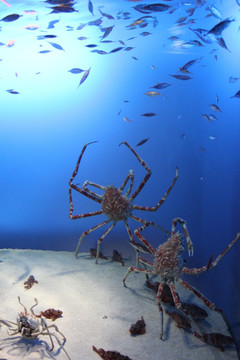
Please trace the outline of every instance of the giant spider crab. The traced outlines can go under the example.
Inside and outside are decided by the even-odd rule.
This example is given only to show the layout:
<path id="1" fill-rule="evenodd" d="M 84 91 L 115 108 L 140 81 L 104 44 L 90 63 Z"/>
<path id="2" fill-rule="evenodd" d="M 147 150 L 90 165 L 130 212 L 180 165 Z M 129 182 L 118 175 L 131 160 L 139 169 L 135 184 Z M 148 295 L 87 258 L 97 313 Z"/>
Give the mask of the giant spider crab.
<path id="1" fill-rule="evenodd" d="M 145 268 L 129 267 L 123 280 L 123 283 L 126 288 L 125 280 L 132 271 L 161 276 L 160 277 L 160 283 L 158 289 L 156 298 L 161 314 L 160 340 L 162 339 L 163 333 L 163 311 L 161 306 L 163 289 L 165 285 L 169 286 L 172 296 L 176 308 L 188 315 L 190 314 L 181 306 L 180 298 L 175 288 L 175 283 L 177 282 L 187 289 L 203 301 L 203 302 L 209 309 L 221 312 L 217 307 L 202 294 L 188 283 L 181 279 L 181 274 L 197 275 L 210 269 L 213 269 L 223 257 L 237 241 L 240 237 L 240 233 L 239 232 L 232 241 L 220 254 L 214 261 L 210 257 L 208 264 L 200 268 L 188 268 L 183 265 L 183 261 L 180 254 L 184 249 L 182 245 L 181 236 L 180 232 L 176 232 L 176 227 L 177 223 L 181 224 L 183 228 L 185 237 L 188 244 L 191 244 L 191 240 L 184 220 L 180 218 L 175 218 L 172 222 L 171 237 L 156 249 L 153 248 L 140 232 L 144 230 L 149 224 L 145 224 L 134 231 L 135 234 L 144 245 L 148 248 L 150 253 L 154 256 L 154 261 L 152 263 L 138 256 L 138 260 Z M 154 270 L 147 269 L 147 266 L 151 267 Z"/>
<path id="2" fill-rule="evenodd" d="M 145 220 L 139 217 L 132 215 L 132 210 L 152 211 L 156 211 L 165 201 L 176 181 L 178 177 L 178 168 L 176 168 L 176 173 L 172 183 L 164 195 L 155 206 L 150 207 L 148 206 L 133 205 L 133 200 L 135 199 L 151 176 L 151 171 L 146 163 L 127 142 L 123 141 L 120 145 L 125 144 L 135 156 L 140 163 L 146 170 L 147 172 L 142 181 L 137 188 L 134 193 L 130 196 L 133 186 L 134 178 L 134 174 L 133 170 L 130 170 L 122 185 L 118 188 L 112 185 L 108 186 L 103 186 L 93 182 L 86 180 L 81 188 L 74 184 L 73 181 L 77 174 L 82 157 L 88 145 L 97 142 L 95 141 L 84 145 L 79 157 L 75 168 L 69 182 L 69 190 L 70 210 L 69 215 L 70 219 L 78 219 L 103 214 L 107 215 L 107 220 L 104 221 L 82 233 L 79 240 L 75 253 L 76 258 L 77 257 L 81 243 L 84 237 L 93 231 L 111 222 L 113 222 L 98 240 L 97 245 L 96 263 L 97 263 L 100 251 L 100 244 L 107 234 L 111 231 L 118 221 L 123 221 L 125 225 L 130 238 L 130 242 L 134 244 L 133 236 L 127 221 L 130 218 L 141 223 L 155 226 L 169 234 L 168 232 L 153 222 Z M 77 215 L 73 215 L 72 189 L 101 204 L 103 209 L 96 211 Z M 98 194 L 88 189 L 87 185 L 95 187 L 104 191 L 103 195 Z M 129 180 L 131 184 L 124 195 L 123 191 L 126 186 Z"/>
<path id="3" fill-rule="evenodd" d="M 52 337 L 54 337 L 58 343 L 60 347 L 64 352 L 69 360 L 71 360 L 69 356 L 64 347 L 66 340 L 65 336 L 61 333 L 55 324 L 48 325 L 45 319 L 40 315 L 36 315 L 32 309 L 39 304 L 35 297 L 35 303 L 30 309 L 30 313 L 28 312 L 26 307 L 22 304 L 19 295 L 18 298 L 19 304 L 23 306 L 24 311 L 18 314 L 16 323 L 11 321 L 7 320 L 0 319 L 0 323 L 7 326 L 9 335 L 11 336 L 19 334 L 24 338 L 34 340 L 40 335 L 48 335 L 51 343 L 51 347 L 49 351 L 51 351 L 54 349 L 54 345 Z M 64 340 L 62 345 L 56 334 L 49 331 L 50 328 L 54 328 L 56 332 L 60 334 Z"/>

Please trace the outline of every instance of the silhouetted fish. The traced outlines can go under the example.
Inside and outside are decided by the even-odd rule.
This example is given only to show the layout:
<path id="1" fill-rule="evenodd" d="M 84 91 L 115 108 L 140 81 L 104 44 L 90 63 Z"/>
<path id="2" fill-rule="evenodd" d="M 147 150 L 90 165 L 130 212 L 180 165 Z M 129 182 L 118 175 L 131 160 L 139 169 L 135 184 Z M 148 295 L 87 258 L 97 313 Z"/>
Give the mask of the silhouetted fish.
<path id="1" fill-rule="evenodd" d="M 240 98 L 240 90 L 234 95 L 230 97 L 232 98 L 236 97 L 234 98 Z"/>
<path id="2" fill-rule="evenodd" d="M 83 70 L 79 68 L 73 68 L 67 71 L 70 72 L 74 74 L 78 74 L 84 71 L 85 70 Z"/>
<path id="3" fill-rule="evenodd" d="M 12 94 L 19 94 L 19 92 L 13 89 L 10 89 L 6 90 L 6 91 Z"/>
<path id="4" fill-rule="evenodd" d="M 215 104 L 211 104 L 209 105 L 212 110 L 216 112 L 222 112 L 219 107 Z"/>
<path id="5" fill-rule="evenodd" d="M 150 113 L 152 112 L 148 113 L 145 113 L 140 116 L 143 116 L 148 117 L 152 117 L 158 115 L 155 113 Z"/>
<path id="6" fill-rule="evenodd" d="M 68 13 L 74 12 L 78 11 L 76 10 L 71 6 L 63 5 L 59 5 L 61 6 L 56 6 L 52 7 L 52 9 L 51 13 Z"/>
<path id="7" fill-rule="evenodd" d="M 123 49 L 123 47 L 120 47 L 116 48 L 110 51 L 109 53 L 114 53 L 119 51 Z"/>
<path id="8" fill-rule="evenodd" d="M 165 83 L 158 83 L 154 86 L 152 86 L 152 88 L 159 89 L 163 89 L 168 87 L 172 85 L 171 84 Z"/>
<path id="9" fill-rule="evenodd" d="M 20 16 L 21 18 L 21 15 L 15 14 L 12 14 L 8 15 L 1 19 L 0 21 L 9 22 L 17 20 Z"/>
<path id="10" fill-rule="evenodd" d="M 101 39 L 104 39 L 105 38 L 110 34 L 114 27 L 114 25 L 106 28 L 104 28 L 101 30 L 105 32 L 104 33 Z"/>
<path id="11" fill-rule="evenodd" d="M 231 22 L 235 20 L 231 20 L 228 18 L 224 19 L 226 20 L 221 21 L 210 30 L 206 33 L 208 34 L 221 35 L 222 31 L 227 27 L 228 27 Z"/>
<path id="12" fill-rule="evenodd" d="M 48 42 L 50 45 L 59 50 L 65 51 L 62 47 L 62 46 L 56 43 L 50 42 Z"/>
<path id="13" fill-rule="evenodd" d="M 89 69 L 85 71 L 79 83 L 78 87 L 86 80 L 90 72 L 91 68 L 91 66 Z"/>
<path id="14" fill-rule="evenodd" d="M 179 80 L 188 80 L 193 79 L 189 76 L 185 75 L 181 75 L 175 74 L 177 75 L 169 75 Z"/>
<path id="15" fill-rule="evenodd" d="M 58 20 L 53 20 L 49 22 L 47 29 L 51 29 L 55 27 L 54 25 L 60 21 Z"/>
<path id="16" fill-rule="evenodd" d="M 146 143 L 149 139 L 150 138 L 147 138 L 140 141 L 140 142 L 136 144 L 136 146 L 140 146 Z"/>
<path id="17" fill-rule="evenodd" d="M 92 0 L 89 0 L 88 3 L 88 9 L 91 14 L 94 15 L 93 10 L 93 5 L 91 1 Z"/>

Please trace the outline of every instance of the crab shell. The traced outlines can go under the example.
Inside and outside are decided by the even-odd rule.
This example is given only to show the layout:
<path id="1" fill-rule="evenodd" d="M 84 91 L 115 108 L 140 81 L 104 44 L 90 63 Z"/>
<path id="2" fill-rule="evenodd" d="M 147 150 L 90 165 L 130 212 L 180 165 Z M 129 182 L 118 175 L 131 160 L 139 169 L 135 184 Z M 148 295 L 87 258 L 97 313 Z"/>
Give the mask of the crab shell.
<path id="1" fill-rule="evenodd" d="M 26 313 L 28 314 L 22 313 L 20 313 L 17 318 L 17 322 L 18 330 L 21 334 L 22 336 L 27 338 L 32 337 L 34 337 L 34 333 L 38 332 L 39 330 L 40 324 L 40 320 L 37 318 L 32 314 Z"/>
<path id="2" fill-rule="evenodd" d="M 153 266 L 155 272 L 161 276 L 165 281 L 170 281 L 179 277 L 183 263 L 180 254 L 184 249 L 182 245 L 181 236 L 179 232 L 178 232 L 173 235 L 165 242 L 158 247 L 155 254 L 155 258 Z"/>

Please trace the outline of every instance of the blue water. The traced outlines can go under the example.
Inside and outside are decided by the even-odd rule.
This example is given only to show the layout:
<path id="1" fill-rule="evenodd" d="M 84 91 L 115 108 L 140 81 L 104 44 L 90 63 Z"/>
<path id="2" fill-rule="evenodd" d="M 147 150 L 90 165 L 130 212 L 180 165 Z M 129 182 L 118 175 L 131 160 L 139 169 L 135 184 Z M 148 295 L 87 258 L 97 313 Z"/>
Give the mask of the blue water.
<path id="1" fill-rule="evenodd" d="M 14 13 L 22 16 L 13 22 L 0 21 L 0 77 L 1 99 L 0 141 L 1 203 L 0 212 L 1 248 L 24 248 L 75 251 L 79 236 L 84 231 L 106 219 L 103 215 L 70 221 L 69 214 L 68 183 L 84 143 L 99 141 L 89 146 L 84 154 L 75 183 L 81 186 L 86 179 L 102 185 L 121 185 L 131 168 L 135 174 L 135 190 L 146 172 L 126 146 L 118 146 L 121 141 L 127 141 L 147 163 L 152 171 L 152 176 L 133 203 L 153 207 L 164 194 L 174 177 L 176 165 L 179 169 L 179 179 L 165 203 L 154 213 L 136 211 L 134 215 L 153 221 L 170 230 L 172 218 L 177 217 L 185 218 L 194 246 L 194 255 L 191 259 L 185 252 L 184 257 L 189 267 L 200 267 L 207 264 L 211 255 L 217 256 L 240 230 L 239 218 L 240 210 L 239 178 L 240 148 L 240 99 L 233 96 L 240 90 L 240 80 L 229 82 L 230 77 L 240 78 L 239 68 L 240 52 L 239 41 L 240 9 L 236 1 L 215 1 L 214 5 L 222 14 L 222 20 L 229 18 L 233 21 L 221 33 L 229 51 L 218 45 L 215 35 L 208 36 L 210 43 L 202 42 L 189 28 L 211 30 L 220 20 L 210 14 L 206 4 L 196 6 L 197 1 L 162 1 L 170 7 L 168 11 L 143 13 L 136 11 L 133 6 L 152 2 L 108 1 L 93 1 L 94 16 L 88 11 L 88 0 L 76 2 L 73 13 L 50 13 L 53 5 L 38 1 L 8 1 L 10 7 L 0 1 L 1 18 Z M 223 309 L 240 339 L 240 274 L 239 267 L 240 243 L 237 243 L 214 270 L 189 280 L 219 307 Z M 126 256 L 134 256 L 133 250 L 127 243 L 129 239 L 123 223 L 118 223 L 102 244 L 102 251 L 110 254 L 115 247 Z M 101 205 L 75 192 L 73 200 L 75 214 L 100 210 Z M 83 242 L 80 251 L 89 251 L 106 228 L 91 233 Z M 200 59 L 189 69 L 191 80 L 179 80 L 170 75 L 182 74 L 177 70 L 191 60 Z M 154 247 L 166 239 L 163 233 L 154 229 L 148 229 L 148 239 Z M 84 72 L 77 74 L 70 73 L 71 68 L 90 69 L 87 79 L 78 87 Z M 194 14 L 186 19 L 183 26 L 177 26 L 178 19 L 187 15 L 186 9 L 196 7 Z M 108 43 L 101 43 L 102 29 L 115 25 L 105 40 L 112 40 Z M 143 16 L 146 27 L 128 26 Z M 172 85 L 164 89 L 157 90 L 150 87 L 165 82 Z M 214 114 L 217 120 L 207 121 L 201 114 Z M 144 93 L 155 90 L 160 92 L 161 96 L 151 97 Z M 209 104 L 216 104 L 222 112 L 213 112 Z M 102 24 L 95 26 L 87 23 L 101 18 Z M 129 224 L 133 231 L 139 224 L 130 219 Z M 201 41 L 202 47 L 191 44 L 192 39 Z M 37 39 L 47 34 L 56 35 L 55 38 Z M 145 145 L 135 146 L 144 138 L 149 138 Z M 99 7 L 102 12 L 112 15 L 114 20 L 100 14 Z M 106 50 L 105 56 L 90 50 Z M 49 23 L 57 19 L 53 29 L 48 29 Z M 141 116 L 150 112 L 158 114 L 152 117 Z M 30 25 L 35 25 L 35 30 L 25 29 Z M 88 44 L 97 44 L 95 48 L 87 48 Z M 109 53 L 119 47 L 124 47 L 120 51 Z M 172 36 L 178 36 L 178 40 L 168 40 Z M 83 23 L 85 28 L 76 30 Z M 194 19 L 194 23 L 188 23 L 189 19 Z M 15 40 L 13 46 L 6 45 Z M 133 47 L 129 52 L 125 47 Z"/>

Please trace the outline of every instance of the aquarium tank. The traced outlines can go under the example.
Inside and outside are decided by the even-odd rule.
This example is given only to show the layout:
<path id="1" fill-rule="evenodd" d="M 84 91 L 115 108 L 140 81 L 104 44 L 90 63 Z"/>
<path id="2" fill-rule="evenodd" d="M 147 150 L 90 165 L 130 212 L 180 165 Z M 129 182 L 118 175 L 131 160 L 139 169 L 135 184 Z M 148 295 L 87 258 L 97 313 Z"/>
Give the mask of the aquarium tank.
<path id="1" fill-rule="evenodd" d="M 198 268 L 211 263 L 226 247 L 240 230 L 240 72 L 239 68 L 240 0 L 165 0 L 161 1 L 137 0 L 50 0 L 42 1 L 0 0 L 0 78 L 1 96 L 0 151 L 1 190 L 0 249 L 28 249 L 72 252 L 74 262 L 80 261 L 74 257 L 80 234 L 93 228 L 83 239 L 79 249 L 79 255 L 96 246 L 98 240 L 113 222 L 101 224 L 108 219 L 101 211 L 103 205 L 91 193 L 103 194 L 103 187 L 113 185 L 119 188 L 130 174 L 125 190 L 132 186 L 131 195 L 142 185 L 132 204 L 149 209 L 132 209 L 132 215 L 153 222 L 164 230 L 149 226 L 144 235 L 155 249 L 167 239 L 167 232 L 171 232 L 172 220 L 178 217 L 185 220 L 194 248 L 192 256 L 188 254 L 185 242 L 183 257 L 186 266 Z M 216 268 L 198 277 L 191 277 L 190 282 L 224 311 L 238 342 L 240 338 L 240 272 L 239 268 L 240 240 L 220 262 Z M 122 218 L 116 223 L 101 241 L 101 252 L 108 254 L 117 248 L 125 258 L 135 258 L 135 250 L 129 244 L 130 236 Z M 78 188 L 86 187 L 81 191 L 71 190 L 73 209 L 69 197 L 69 183 L 83 149 L 81 160 L 72 182 Z M 137 241 L 134 232 L 142 223 L 127 214 L 127 222 L 133 238 Z M 154 211 L 148 211 L 161 200 L 174 180 L 177 170 L 178 176 L 165 201 Z M 73 218 L 81 213 L 88 216 Z M 91 212 L 100 212 L 91 217 Z"/>

